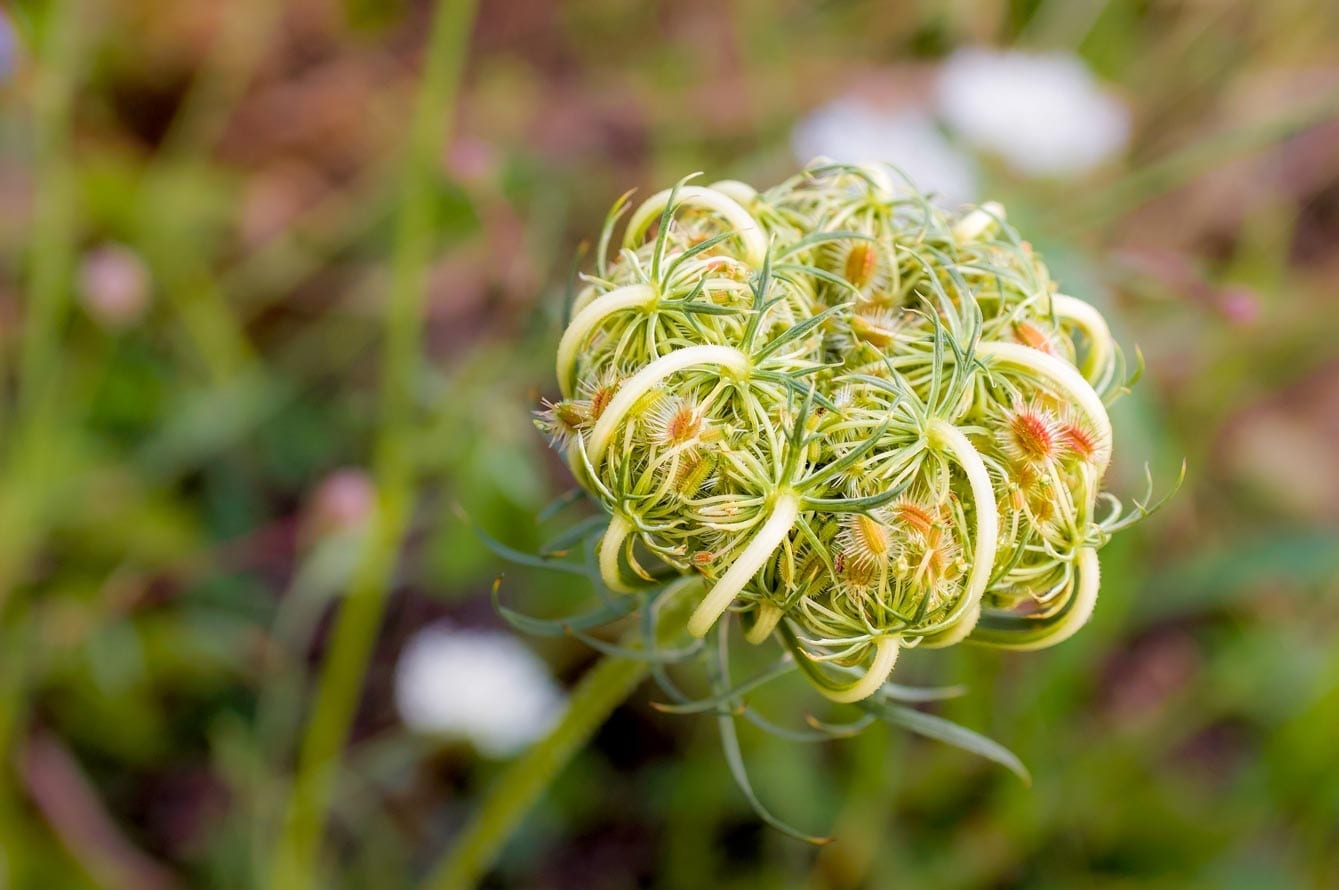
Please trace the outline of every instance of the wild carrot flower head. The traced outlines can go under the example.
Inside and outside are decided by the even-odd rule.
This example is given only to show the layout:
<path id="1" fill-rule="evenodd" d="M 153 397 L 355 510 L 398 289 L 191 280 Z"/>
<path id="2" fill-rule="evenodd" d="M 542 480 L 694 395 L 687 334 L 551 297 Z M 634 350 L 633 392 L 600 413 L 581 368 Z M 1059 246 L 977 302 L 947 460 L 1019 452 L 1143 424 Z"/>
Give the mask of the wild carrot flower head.
<path id="1" fill-rule="evenodd" d="M 951 213 L 931 203 L 888 168 L 820 163 L 762 193 L 736 181 L 704 186 L 686 180 L 629 211 L 621 201 L 611 213 L 558 349 L 559 400 L 546 403 L 538 422 L 567 456 L 575 478 L 612 518 L 594 550 L 604 584 L 616 592 L 654 589 L 677 576 L 700 579 L 687 630 L 702 637 L 736 613 L 754 643 L 776 638 L 820 691 L 838 701 L 876 700 L 901 648 L 969 642 L 1031 649 L 1065 639 L 1087 619 L 1098 585 L 1096 550 L 1146 507 L 1125 516 L 1099 488 L 1112 451 L 1106 401 L 1124 384 L 1122 357 L 1098 311 L 1060 291 L 1039 255 L 1010 228 L 996 203 Z"/>

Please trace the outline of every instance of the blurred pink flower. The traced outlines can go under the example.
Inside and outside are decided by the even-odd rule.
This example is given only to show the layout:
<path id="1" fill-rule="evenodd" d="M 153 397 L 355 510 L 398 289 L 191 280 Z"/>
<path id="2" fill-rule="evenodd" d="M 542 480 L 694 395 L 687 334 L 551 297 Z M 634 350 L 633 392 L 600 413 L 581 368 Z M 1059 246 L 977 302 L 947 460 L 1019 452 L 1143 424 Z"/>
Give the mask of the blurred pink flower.
<path id="1" fill-rule="evenodd" d="M 360 528 L 372 515 L 376 506 L 376 488 L 371 478 L 363 469 L 345 468 L 332 472 L 316 488 L 309 506 L 309 521 L 312 532 L 318 535 Z"/>
<path id="2" fill-rule="evenodd" d="M 140 256 L 128 247 L 118 244 L 107 244 L 89 251 L 84 255 L 79 272 L 79 297 L 85 309 L 100 325 L 109 330 L 123 330 L 137 323 L 148 307 L 150 282 L 149 272 Z"/>
<path id="3" fill-rule="evenodd" d="M 1258 293 L 1249 288 L 1239 284 L 1222 289 L 1217 296 L 1217 308 L 1224 318 L 1239 326 L 1250 326 L 1258 320 L 1261 310 Z"/>
<path id="4" fill-rule="evenodd" d="M 0 9 L 0 84 L 4 83 L 10 79 L 16 69 L 19 46 L 13 27 L 8 16 L 4 11 Z"/>

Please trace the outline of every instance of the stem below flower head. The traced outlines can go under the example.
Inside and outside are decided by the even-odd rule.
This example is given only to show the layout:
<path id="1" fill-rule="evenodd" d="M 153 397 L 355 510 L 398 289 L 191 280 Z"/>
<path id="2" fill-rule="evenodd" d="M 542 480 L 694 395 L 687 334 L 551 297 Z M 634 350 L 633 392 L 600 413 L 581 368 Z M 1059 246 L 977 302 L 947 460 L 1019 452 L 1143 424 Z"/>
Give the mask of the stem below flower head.
<path id="1" fill-rule="evenodd" d="M 976 525 L 973 557 L 964 598 L 965 607 L 955 625 L 979 614 L 979 603 L 993 571 L 998 542 L 998 509 L 987 469 L 979 453 L 963 433 L 951 423 L 942 419 L 935 419 L 930 422 L 927 432 L 951 452 L 967 477 L 972 492 Z"/>
<path id="2" fill-rule="evenodd" d="M 493 865 L 509 837 L 571 759 L 646 676 L 652 662 L 648 659 L 605 655 L 581 680 L 571 694 L 564 712 L 546 736 L 508 765 L 481 803 L 470 813 L 467 823 L 444 858 L 434 866 L 423 885 L 428 890 L 468 890 L 475 887 Z M 672 583 L 661 596 L 666 605 L 660 612 L 653 643 L 658 647 L 672 645 L 683 636 L 683 614 L 688 603 L 703 583 L 700 577 L 688 577 Z M 637 648 L 651 642 L 630 634 L 624 644 Z"/>
<path id="3" fill-rule="evenodd" d="M 641 398 L 662 380 L 670 375 L 697 365 L 718 365 L 741 377 L 747 374 L 751 365 L 749 357 L 739 350 L 731 347 L 712 345 L 697 345 L 676 350 L 651 362 L 623 383 L 600 417 L 593 429 L 586 444 L 586 451 L 591 467 L 598 471 L 605 452 L 618 426 Z"/>
<path id="4" fill-rule="evenodd" d="M 689 633 L 698 638 L 704 637 L 719 617 L 729 606 L 743 587 L 759 570 L 790 531 L 799 513 L 800 501 L 794 494 L 784 490 L 778 496 L 768 519 L 730 567 L 694 610 L 687 623 Z"/>
<path id="5" fill-rule="evenodd" d="M 766 255 L 768 244 L 762 226 L 737 202 L 723 193 L 712 188 L 697 186 L 681 186 L 677 192 L 676 200 L 683 205 L 698 206 L 715 212 L 725 219 L 736 231 L 745 249 L 745 260 L 751 265 L 758 266 Z M 668 189 L 657 193 L 649 198 L 637 209 L 629 220 L 624 240 L 625 245 L 633 246 L 640 240 L 651 223 L 663 213 L 671 198 L 674 190 Z"/>
<path id="6" fill-rule="evenodd" d="M 558 382 L 564 398 L 572 398 L 576 387 L 576 360 L 581 348 L 602 322 L 615 313 L 624 310 L 644 307 L 656 298 L 658 292 L 648 284 L 634 284 L 620 287 L 594 299 L 573 317 L 563 334 L 558 347 L 556 366 Z"/>
<path id="7" fill-rule="evenodd" d="M 1056 294 L 1051 297 L 1051 308 L 1056 317 L 1062 321 L 1068 322 L 1082 331 L 1088 342 L 1088 350 L 1083 360 L 1081 368 L 1083 375 L 1092 385 L 1097 386 L 1114 353 L 1114 343 L 1109 327 L 1100 312 L 1087 302 L 1065 294 Z"/>
<path id="8" fill-rule="evenodd" d="M 993 363 L 1013 367 L 1036 374 L 1074 400 L 1092 427 L 1096 440 L 1094 460 L 1098 480 L 1105 472 L 1111 459 L 1112 443 L 1112 429 L 1109 417 L 1100 396 L 1074 366 L 1063 360 L 1024 345 L 997 341 L 977 343 L 976 352 L 979 357 L 993 360 Z"/>
<path id="9" fill-rule="evenodd" d="M 435 890 L 472 890 L 492 866 L 510 835 L 552 782 L 557 774 L 648 674 L 649 662 L 611 656 L 606 656 L 584 676 L 572 694 L 560 722 L 547 735 L 506 770 L 471 817 L 446 859 L 442 861 L 423 886 Z"/>

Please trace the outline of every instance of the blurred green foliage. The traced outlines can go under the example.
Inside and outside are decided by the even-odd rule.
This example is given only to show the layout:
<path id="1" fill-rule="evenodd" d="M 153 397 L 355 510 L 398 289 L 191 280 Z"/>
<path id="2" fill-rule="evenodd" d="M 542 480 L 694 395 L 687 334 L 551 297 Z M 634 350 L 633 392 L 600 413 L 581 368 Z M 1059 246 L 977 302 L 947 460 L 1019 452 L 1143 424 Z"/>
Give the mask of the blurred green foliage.
<path id="1" fill-rule="evenodd" d="M 464 624 L 494 624 L 487 590 L 501 567 L 458 517 L 456 505 L 514 546 L 535 549 L 542 537 L 533 517 L 567 482 L 527 414 L 549 383 L 564 290 L 607 205 L 627 187 L 656 188 L 694 169 L 767 183 L 791 171 L 787 130 L 809 108 L 869 80 L 917 84 L 947 51 L 978 42 L 1077 50 L 1132 103 L 1136 131 L 1127 159 L 1076 183 L 1026 181 L 984 158 L 984 192 L 1002 199 L 1069 288 L 1101 304 L 1148 360 L 1146 381 L 1116 408 L 1118 489 L 1138 493 L 1144 457 L 1163 481 L 1188 457 L 1190 480 L 1170 508 L 1104 551 L 1104 589 L 1093 626 L 1059 650 L 1023 656 L 964 650 L 906 659 L 908 677 L 971 687 L 940 711 L 1011 746 L 1032 769 L 1033 787 L 956 750 L 881 730 L 835 745 L 802 746 L 745 730 L 742 739 L 758 793 L 781 814 L 841 839 L 816 851 L 761 826 L 729 781 L 710 720 L 657 714 L 638 693 L 566 772 L 511 844 L 490 887 L 1339 887 L 1339 474 L 1335 296 L 1339 265 L 1339 13 L 1313 1 L 1178 3 L 1145 0 L 638 4 L 516 0 L 484 5 L 475 24 L 453 139 L 434 177 L 427 300 L 404 440 L 417 498 L 335 794 L 319 886 L 411 887 L 444 848 L 500 766 L 406 733 L 389 703 L 395 656 L 412 631 L 445 614 Z M 380 429 L 378 373 L 403 151 L 430 8 L 417 2 L 70 0 L 5 7 L 16 40 L 0 44 L 0 545 L 0 887 L 264 886 L 333 603 L 347 588 L 367 520 L 322 500 L 322 481 L 343 467 L 366 473 Z M 569 612 L 586 593 L 564 576 L 507 569 L 503 595 L 540 615 Z M 587 647 L 561 638 L 534 644 L 565 680 L 591 663 Z M 798 720 L 816 704 L 788 686 L 767 696 L 772 710 Z M 1226 311 L 1234 294 L 1259 309 L 1251 318 Z"/>

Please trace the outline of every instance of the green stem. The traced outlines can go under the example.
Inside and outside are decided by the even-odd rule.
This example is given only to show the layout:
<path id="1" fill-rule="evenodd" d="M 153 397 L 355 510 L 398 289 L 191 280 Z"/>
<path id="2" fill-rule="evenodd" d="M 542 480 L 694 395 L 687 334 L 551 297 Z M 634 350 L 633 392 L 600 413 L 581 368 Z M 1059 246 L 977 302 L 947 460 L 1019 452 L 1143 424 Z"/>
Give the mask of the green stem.
<path id="1" fill-rule="evenodd" d="M 726 220 L 737 233 L 743 243 L 746 262 L 755 266 L 761 264 L 768 248 L 767 238 L 762 227 L 751 214 L 730 197 L 711 188 L 685 185 L 677 189 L 666 189 L 648 198 L 634 213 L 627 225 L 624 242 L 625 247 L 636 247 L 650 225 L 661 216 L 673 195 L 682 206 L 696 206 L 717 213 Z"/>
<path id="2" fill-rule="evenodd" d="M 977 355 L 986 360 L 988 368 L 999 365 L 1016 369 L 1033 375 L 1059 391 L 1076 405 L 1090 425 L 1096 441 L 1094 460 L 1099 480 L 1105 472 L 1110 462 L 1113 438 L 1112 426 L 1102 399 L 1077 369 L 1066 361 L 1021 344 L 992 341 L 984 341 L 977 344 Z"/>
<path id="3" fill-rule="evenodd" d="M 381 387 L 383 414 L 377 442 L 375 465 L 379 496 L 378 508 L 367 547 L 338 616 L 301 747 L 293 790 L 274 861 L 272 887 L 305 888 L 314 884 L 314 869 L 339 762 L 359 698 L 364 674 L 379 628 L 399 547 L 413 508 L 414 477 L 407 444 L 412 430 L 412 398 L 419 369 L 419 350 L 426 269 L 431 255 L 436 174 L 454 107 L 477 0 L 443 0 L 438 4 L 427 48 L 425 70 L 412 123 L 392 264 Z"/>
<path id="4" fill-rule="evenodd" d="M 957 620 L 974 621 L 973 612 L 977 610 L 994 568 L 999 538 L 999 515 L 993 487 L 986 467 L 979 453 L 959 428 L 943 419 L 934 419 L 926 431 L 937 440 L 936 444 L 950 452 L 967 477 L 972 494 L 976 525 L 973 556 L 963 600 L 962 613 Z"/>
<path id="5" fill-rule="evenodd" d="M 651 362 L 622 384 L 617 393 L 604 410 L 591 432 L 586 447 L 591 466 L 597 473 L 605 453 L 618 427 L 643 397 L 668 376 L 698 365 L 717 366 L 739 377 L 746 376 L 751 368 L 748 356 L 733 347 L 714 345 L 695 345 L 678 349 Z"/>
<path id="6" fill-rule="evenodd" d="M 473 815 L 448 854 L 436 865 L 423 885 L 424 890 L 466 890 L 477 885 L 497 858 L 507 840 L 557 776 L 596 731 L 649 673 L 650 661 L 607 655 L 596 664 L 573 690 L 562 718 L 543 739 L 510 765 Z M 702 580 L 694 576 L 673 583 L 660 597 L 664 604 L 655 633 L 657 646 L 673 646 L 683 635 L 687 614 L 701 594 Z M 637 637 L 632 636 L 624 645 L 637 646 Z"/>
<path id="7" fill-rule="evenodd" d="M 42 65 L 34 97 L 37 167 L 30 281 L 19 355 L 18 401 L 21 412 L 30 418 L 55 391 L 61 365 L 60 331 L 67 307 L 67 296 L 74 249 L 75 201 L 70 136 L 74 96 L 80 72 L 80 23 L 87 10 L 73 0 L 52 6 L 42 49 Z"/>
<path id="8" fill-rule="evenodd" d="M 1056 294 L 1051 296 L 1051 309 L 1061 322 L 1068 322 L 1079 329 L 1088 341 L 1087 353 L 1084 357 L 1081 368 L 1084 377 L 1096 388 L 1105 378 L 1105 372 L 1114 354 L 1114 343 L 1108 325 L 1100 312 L 1086 302 L 1065 294 Z"/>
<path id="9" fill-rule="evenodd" d="M 60 398 L 62 371 L 62 329 L 68 306 L 69 282 L 75 247 L 76 212 L 71 135 L 74 100 L 83 72 L 84 4 L 71 0 L 49 6 L 42 36 L 33 104 L 36 180 L 28 290 L 17 356 L 7 356 L 5 343 L 0 342 L 0 386 L 9 382 L 12 361 L 17 360 L 16 403 L 13 418 L 8 417 L 7 393 L 0 394 L 0 562 L 0 837 L 4 837 L 4 854 L 0 856 L 0 887 L 21 884 L 28 872 L 33 824 L 11 766 L 21 757 L 28 708 L 29 676 L 34 636 L 19 587 L 48 530 L 56 507 L 75 483 L 64 470 L 62 452 L 75 437 L 64 433 L 70 408 Z"/>
<path id="10" fill-rule="evenodd" d="M 631 693 L 646 676 L 649 668 L 648 662 L 606 655 L 582 680 L 573 693 L 562 719 L 547 736 L 511 765 L 474 814 L 452 851 L 433 872 L 424 886 L 433 890 L 463 890 L 474 887 L 494 862 L 506 840 L 560 772 L 611 714 Z"/>
<path id="11" fill-rule="evenodd" d="M 778 494 L 771 513 L 766 522 L 694 611 L 688 622 L 689 634 L 702 639 L 743 588 L 763 566 L 790 532 L 799 513 L 799 498 L 786 490 Z"/>
<path id="12" fill-rule="evenodd" d="M 1078 549 L 1075 567 L 1076 575 L 1063 605 L 1055 613 L 1042 618 L 990 611 L 983 615 L 981 622 L 971 635 L 972 642 L 991 647 L 1023 651 L 1048 648 L 1068 639 L 1087 623 L 1093 612 L 1100 588 L 1100 565 L 1097 551 L 1089 546 Z"/>
<path id="13" fill-rule="evenodd" d="M 558 348 L 556 366 L 557 378 L 564 398 L 572 398 L 576 391 L 577 383 L 575 369 L 579 352 L 591 335 L 606 319 L 619 312 L 631 309 L 645 309 L 657 296 L 656 290 L 648 285 L 634 284 L 618 288 L 595 299 L 576 314 L 564 332 Z"/>
<path id="14" fill-rule="evenodd" d="M 230 113 L 249 85 L 271 42 L 282 11 L 282 5 L 262 0 L 246 0 L 229 4 L 223 25 L 203 65 L 198 71 L 164 138 L 159 157 L 173 160 L 197 157 L 211 147 L 214 141 L 225 129 Z"/>

